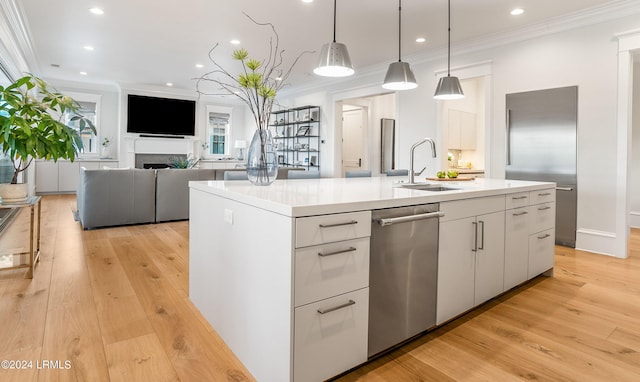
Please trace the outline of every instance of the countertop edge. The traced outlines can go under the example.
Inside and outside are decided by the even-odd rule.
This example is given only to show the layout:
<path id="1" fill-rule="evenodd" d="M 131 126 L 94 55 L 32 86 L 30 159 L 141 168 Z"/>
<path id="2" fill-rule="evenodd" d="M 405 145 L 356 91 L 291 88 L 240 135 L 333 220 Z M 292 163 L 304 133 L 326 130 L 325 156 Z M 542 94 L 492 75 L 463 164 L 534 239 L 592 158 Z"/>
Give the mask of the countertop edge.
<path id="1" fill-rule="evenodd" d="M 254 186 L 244 181 L 236 181 L 232 183 L 223 181 L 189 181 L 190 188 L 249 205 L 289 217 L 300 217 L 398 207 L 417 204 L 435 203 L 532 191 L 555 187 L 555 183 L 549 182 L 530 182 L 507 180 L 488 180 L 496 184 L 501 182 L 506 186 L 502 187 L 491 186 L 482 188 L 485 178 L 478 183 L 474 182 L 452 182 L 446 185 L 462 189 L 452 191 L 434 192 L 404 189 L 399 189 L 398 185 L 382 178 L 372 182 L 372 187 L 398 189 L 396 192 L 388 191 L 395 195 L 371 198 L 364 197 L 360 200 L 354 200 L 319 203 L 310 203 L 296 200 L 295 203 L 285 203 L 272 200 L 274 195 L 281 197 L 284 192 L 296 193 L 296 187 L 307 184 L 310 188 L 321 184 L 322 180 L 278 180 L 280 188 L 269 188 L 275 186 Z M 363 185 L 362 181 L 341 180 L 336 184 L 328 187 L 335 187 L 350 188 L 350 183 L 354 187 Z M 311 194 L 310 191 L 303 191 Z"/>

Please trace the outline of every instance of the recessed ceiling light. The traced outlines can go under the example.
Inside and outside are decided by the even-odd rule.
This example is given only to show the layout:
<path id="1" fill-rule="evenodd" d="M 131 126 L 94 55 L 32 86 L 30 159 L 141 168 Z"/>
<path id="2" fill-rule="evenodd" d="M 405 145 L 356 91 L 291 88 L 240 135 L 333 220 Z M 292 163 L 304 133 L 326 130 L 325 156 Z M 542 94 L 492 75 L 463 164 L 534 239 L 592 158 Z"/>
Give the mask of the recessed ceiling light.
<path id="1" fill-rule="evenodd" d="M 93 51 L 95 48 L 92 46 L 86 45 L 88 46 L 84 46 L 83 48 L 88 51 Z"/>
<path id="2" fill-rule="evenodd" d="M 422 43 L 426 42 L 426 38 L 422 37 L 419 37 L 414 40 L 418 43 Z"/>
<path id="3" fill-rule="evenodd" d="M 282 78 L 280 77 L 275 77 L 275 80 L 278 81 L 282 81 Z"/>
<path id="4" fill-rule="evenodd" d="M 515 16 L 516 15 L 520 15 L 524 13 L 524 10 L 521 8 L 517 8 L 513 9 L 510 13 L 510 14 Z"/>
<path id="5" fill-rule="evenodd" d="M 195 64 L 195 67 L 198 68 L 202 68 L 205 66 L 202 64 Z"/>
<path id="6" fill-rule="evenodd" d="M 302 2 L 307 3 L 311 3 L 314 1 L 312 0 L 302 0 Z"/>
<path id="7" fill-rule="evenodd" d="M 94 7 L 89 9 L 90 12 L 97 15 L 103 15 L 104 13 L 104 11 L 100 8 Z"/>
<path id="8" fill-rule="evenodd" d="M 240 43 L 240 41 L 236 39 L 232 39 L 231 41 L 230 39 L 230 43 L 234 45 L 239 45 Z"/>
<path id="9" fill-rule="evenodd" d="M 79 72 L 80 75 L 86 76 L 88 73 L 84 71 Z"/>
<path id="10" fill-rule="evenodd" d="M 171 87 L 172 85 L 173 87 L 173 83 L 169 82 L 167 82 L 166 85 L 167 86 Z"/>

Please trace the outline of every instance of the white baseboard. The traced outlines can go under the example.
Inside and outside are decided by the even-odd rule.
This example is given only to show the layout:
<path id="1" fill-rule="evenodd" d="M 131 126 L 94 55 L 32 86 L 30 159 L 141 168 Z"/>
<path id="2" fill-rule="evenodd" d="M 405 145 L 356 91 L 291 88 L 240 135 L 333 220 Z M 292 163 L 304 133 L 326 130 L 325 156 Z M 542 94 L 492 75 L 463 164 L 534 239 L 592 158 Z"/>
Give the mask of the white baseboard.
<path id="1" fill-rule="evenodd" d="M 578 229 L 576 233 L 576 249 L 589 252 L 617 257 L 615 254 L 616 244 L 616 234 L 612 232 L 608 232 L 588 229 Z"/>
<path id="2" fill-rule="evenodd" d="M 636 228 L 640 228 L 640 212 L 637 212 L 631 211 L 629 215 L 629 223 L 631 227 Z"/>

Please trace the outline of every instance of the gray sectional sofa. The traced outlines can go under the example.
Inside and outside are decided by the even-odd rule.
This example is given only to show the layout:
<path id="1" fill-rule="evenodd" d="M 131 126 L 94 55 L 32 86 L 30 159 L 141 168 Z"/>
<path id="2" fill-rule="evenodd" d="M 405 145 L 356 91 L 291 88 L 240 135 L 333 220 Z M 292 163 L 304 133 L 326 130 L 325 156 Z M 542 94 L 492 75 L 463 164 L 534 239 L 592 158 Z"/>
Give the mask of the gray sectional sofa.
<path id="1" fill-rule="evenodd" d="M 155 191 L 156 175 L 154 170 L 133 169 L 89 170 L 82 168 L 80 172 L 79 185 L 77 191 L 77 207 L 79 219 L 84 229 L 109 226 L 155 222 L 155 214 L 156 196 Z"/>
<path id="2" fill-rule="evenodd" d="M 223 180 L 225 171 L 243 171 L 241 170 L 187 169 L 112 169 L 90 170 L 81 167 L 77 196 L 77 210 L 78 218 L 84 229 L 143 223 L 156 223 L 175 220 L 184 220 L 189 218 L 189 181 L 210 180 Z M 286 179 L 289 168 L 281 168 L 278 173 L 278 179 Z"/>

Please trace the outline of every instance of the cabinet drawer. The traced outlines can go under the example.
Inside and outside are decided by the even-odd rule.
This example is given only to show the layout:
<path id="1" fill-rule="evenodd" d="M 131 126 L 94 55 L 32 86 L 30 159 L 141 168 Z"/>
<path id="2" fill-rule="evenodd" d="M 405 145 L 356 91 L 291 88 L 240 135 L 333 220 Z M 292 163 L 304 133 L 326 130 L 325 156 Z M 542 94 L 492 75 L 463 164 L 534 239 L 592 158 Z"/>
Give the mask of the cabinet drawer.
<path id="1" fill-rule="evenodd" d="M 530 207 L 531 215 L 530 219 L 531 225 L 531 229 L 530 233 L 535 233 L 555 227 L 556 204 L 553 202 L 547 203 L 535 205 Z"/>
<path id="2" fill-rule="evenodd" d="M 528 206 L 529 204 L 530 196 L 529 192 L 525 192 L 521 193 L 510 194 L 506 195 L 506 209 L 510 209 Z"/>
<path id="3" fill-rule="evenodd" d="M 316 216 L 296 219 L 296 248 L 309 246 L 370 236 L 371 228 L 371 211 L 362 211 L 358 212 Z"/>
<path id="4" fill-rule="evenodd" d="M 531 191 L 529 199 L 530 199 L 530 204 L 538 204 L 543 203 L 554 202 L 556 198 L 556 191 L 553 187 L 548 189 L 541 190 L 535 191 Z"/>
<path id="5" fill-rule="evenodd" d="M 503 195 L 496 196 L 459 200 L 458 201 L 444 202 L 440 202 L 440 211 L 444 213 L 444 216 L 440 218 L 440 223 L 468 217 L 502 211 L 505 209 L 505 196 Z"/>
<path id="6" fill-rule="evenodd" d="M 322 381 L 334 376 L 367 361 L 368 317 L 368 300 L 369 288 L 364 288 L 359 290 L 300 307 L 295 309 L 294 348 L 294 381 Z"/>
<path id="7" fill-rule="evenodd" d="M 555 230 L 556 229 L 550 229 L 529 236 L 529 253 L 528 276 L 530 279 L 554 267 Z"/>
<path id="8" fill-rule="evenodd" d="M 369 255 L 370 241 L 369 237 L 297 249 L 295 256 L 295 307 L 340 294 L 367 287 L 369 280 Z"/>

